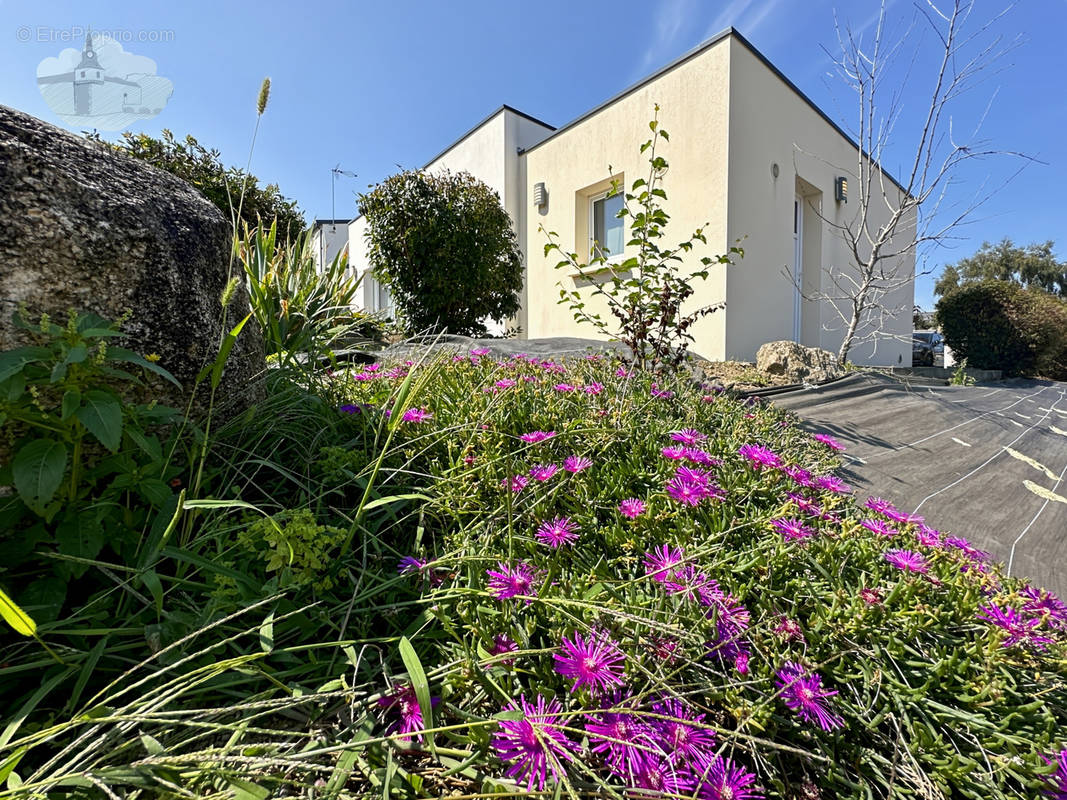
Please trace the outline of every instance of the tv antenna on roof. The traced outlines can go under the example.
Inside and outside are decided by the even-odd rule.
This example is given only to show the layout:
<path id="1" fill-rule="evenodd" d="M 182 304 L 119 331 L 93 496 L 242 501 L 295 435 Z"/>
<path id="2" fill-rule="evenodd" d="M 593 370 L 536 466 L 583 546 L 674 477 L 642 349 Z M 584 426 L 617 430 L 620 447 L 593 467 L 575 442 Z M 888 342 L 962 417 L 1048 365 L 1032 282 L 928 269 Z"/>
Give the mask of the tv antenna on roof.
<path id="1" fill-rule="evenodd" d="M 335 230 L 336 224 L 336 212 L 335 193 L 336 181 L 338 177 L 342 175 L 354 178 L 358 176 L 356 173 L 344 170 L 340 168 L 340 162 L 335 167 L 331 169 L 332 176 L 331 181 L 331 225 Z"/>

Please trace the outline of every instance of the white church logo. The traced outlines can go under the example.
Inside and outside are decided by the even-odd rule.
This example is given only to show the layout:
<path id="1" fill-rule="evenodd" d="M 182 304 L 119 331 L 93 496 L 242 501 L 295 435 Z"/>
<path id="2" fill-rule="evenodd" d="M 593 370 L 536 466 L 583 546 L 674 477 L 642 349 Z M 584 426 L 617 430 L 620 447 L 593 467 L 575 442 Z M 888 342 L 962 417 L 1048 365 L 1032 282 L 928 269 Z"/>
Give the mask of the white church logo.
<path id="1" fill-rule="evenodd" d="M 37 67 L 37 83 L 43 97 L 50 108 L 70 126 L 109 131 L 119 130 L 137 121 L 153 118 L 161 112 L 173 93 L 172 81 L 156 75 L 156 64 L 152 59 L 126 52 L 118 41 L 89 32 L 86 36 L 83 50 L 66 48 L 56 57 L 44 58 Z"/>

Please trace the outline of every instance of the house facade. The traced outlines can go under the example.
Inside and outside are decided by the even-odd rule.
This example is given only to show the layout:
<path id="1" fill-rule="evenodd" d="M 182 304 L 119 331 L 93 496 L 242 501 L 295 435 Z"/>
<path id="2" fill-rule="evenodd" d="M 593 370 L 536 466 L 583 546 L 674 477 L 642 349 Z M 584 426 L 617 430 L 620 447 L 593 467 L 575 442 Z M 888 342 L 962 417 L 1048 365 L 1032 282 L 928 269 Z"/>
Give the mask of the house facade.
<path id="1" fill-rule="evenodd" d="M 860 163 L 857 145 L 738 33 L 731 28 L 558 130 L 509 107 L 502 107 L 429 163 L 425 169 L 467 170 L 497 191 L 513 221 L 526 267 L 521 309 L 514 322 L 524 337 L 596 336 L 594 329 L 575 322 L 567 305 L 559 305 L 560 286 L 586 293 L 590 310 L 598 307 L 593 288 L 569 270 L 556 269 L 559 254 L 543 252 L 549 230 L 564 249 L 587 257 L 596 243 L 612 259 L 629 257 L 625 220 L 615 218 L 621 199 L 607 195 L 613 179 L 628 187 L 637 177 L 648 177 L 647 155 L 638 152 L 657 104 L 660 126 L 670 132 L 670 142 L 659 146 L 670 166 L 663 183 L 669 220 L 663 244 L 674 245 L 701 227 L 708 245 L 697 243 L 690 257 L 721 255 L 737 242 L 746 255 L 733 266 L 713 266 L 707 280 L 696 284 L 692 307 L 724 302 L 726 307 L 695 324 L 693 351 L 713 360 L 753 360 L 761 343 L 786 339 L 836 352 L 846 329 L 832 299 L 813 299 L 817 294 L 832 295 L 832 276 L 848 269 L 850 252 L 834 226 L 848 223 L 857 213 L 856 204 L 838 196 L 839 179 L 852 177 Z M 883 336 L 858 344 L 849 356 L 855 363 L 882 365 L 910 364 L 914 257 L 908 254 L 885 267 L 904 280 L 882 305 L 903 310 L 897 317 L 879 322 Z M 357 271 L 367 270 L 361 218 L 349 224 L 350 258 Z M 369 309 L 382 308 L 381 289 L 372 280 L 364 282 Z M 875 204 L 870 213 L 889 215 L 883 204 Z M 876 230 L 884 220 L 871 218 L 869 227 Z M 903 191 L 887 177 L 889 192 Z"/>

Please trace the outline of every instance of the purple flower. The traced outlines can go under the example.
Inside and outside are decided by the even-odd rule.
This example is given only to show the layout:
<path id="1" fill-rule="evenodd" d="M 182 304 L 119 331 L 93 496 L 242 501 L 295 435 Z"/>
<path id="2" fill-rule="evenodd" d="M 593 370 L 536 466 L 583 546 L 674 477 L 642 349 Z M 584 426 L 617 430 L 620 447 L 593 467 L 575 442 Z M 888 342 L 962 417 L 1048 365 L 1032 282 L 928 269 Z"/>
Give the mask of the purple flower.
<path id="1" fill-rule="evenodd" d="M 567 383 L 558 383 L 553 386 L 554 391 L 561 393 L 573 392 L 575 390 L 575 386 L 571 384 Z"/>
<path id="2" fill-rule="evenodd" d="M 586 638 L 576 632 L 571 639 L 564 637 L 560 645 L 565 654 L 554 654 L 557 672 L 565 677 L 575 679 L 570 691 L 574 692 L 584 685 L 588 685 L 592 691 L 606 690 L 614 685 L 622 685 L 620 664 L 626 658 L 615 642 L 602 632 L 593 632 Z"/>
<path id="3" fill-rule="evenodd" d="M 959 550 L 964 553 L 967 557 L 977 561 L 987 562 L 991 560 L 991 556 L 988 552 L 980 550 L 971 544 L 967 539 L 962 537 L 951 536 L 944 539 L 944 544 Z"/>
<path id="4" fill-rule="evenodd" d="M 671 460 L 680 460 L 685 458 L 686 448 L 681 446 L 669 446 L 661 449 L 661 454 L 663 458 Z"/>
<path id="5" fill-rule="evenodd" d="M 865 519 L 860 522 L 861 526 L 874 533 L 882 536 L 889 537 L 895 536 L 898 532 L 883 521 L 879 520 L 873 519 Z"/>
<path id="6" fill-rule="evenodd" d="M 833 437 L 829 435 L 820 433 L 813 436 L 815 440 L 825 445 L 834 452 L 844 451 L 845 447 Z"/>
<path id="7" fill-rule="evenodd" d="M 650 389 L 650 393 L 653 398 L 664 399 L 670 399 L 674 396 L 674 392 L 669 390 L 661 390 L 657 388 L 657 383 L 652 383 Z"/>
<path id="8" fill-rule="evenodd" d="M 891 507 L 882 512 L 890 520 L 903 524 L 920 524 L 924 522 L 924 518 L 920 515 L 912 513 L 912 514 L 900 511 L 895 508 Z"/>
<path id="9" fill-rule="evenodd" d="M 704 602 L 705 597 L 718 590 L 717 582 L 704 573 L 698 571 L 694 565 L 690 564 L 672 570 L 664 579 L 654 578 L 662 583 L 665 590 L 668 594 L 680 595 L 683 600 L 690 601 Z"/>
<path id="10" fill-rule="evenodd" d="M 530 598 L 536 594 L 534 584 L 538 579 L 538 573 L 534 568 L 523 562 L 518 562 L 513 568 L 502 562 L 498 562 L 497 570 L 489 569 L 485 571 L 489 577 L 488 590 L 493 597 L 499 600 L 503 600 L 518 597 L 524 597 L 527 605 L 531 602 Z"/>
<path id="11" fill-rule="evenodd" d="M 671 432 L 670 436 L 673 441 L 676 441 L 688 446 L 694 446 L 707 439 L 707 435 L 695 429 L 690 428 L 686 428 L 678 431 Z"/>
<path id="12" fill-rule="evenodd" d="M 788 541 L 795 541 L 810 538 L 815 535 L 815 531 L 811 528 L 805 525 L 799 520 L 793 518 L 789 519 L 776 519 L 771 521 L 771 525 Z"/>
<path id="13" fill-rule="evenodd" d="M 868 605 L 880 605 L 882 602 L 882 597 L 880 592 L 876 589 L 868 587 L 864 587 L 858 593 L 859 597 Z"/>
<path id="14" fill-rule="evenodd" d="M 501 487 L 508 489 L 514 493 L 520 493 L 527 485 L 529 480 L 527 476 L 523 475 L 516 475 L 509 478 L 506 478 L 501 481 Z"/>
<path id="15" fill-rule="evenodd" d="M 825 731 L 844 726 L 843 719 L 830 710 L 824 699 L 837 694 L 837 691 L 823 689 L 820 676 L 810 673 L 802 666 L 794 662 L 787 662 L 777 672 L 776 682 L 780 695 L 787 706 L 798 714 L 802 721 L 817 724 Z"/>
<path id="16" fill-rule="evenodd" d="M 655 761 L 649 758 L 641 771 L 631 777 L 632 784 L 636 789 L 647 790 L 651 793 L 634 792 L 634 797 L 643 798 L 674 797 L 683 796 L 690 794 L 694 785 L 684 764 L 674 762 L 668 758 Z"/>
<path id="17" fill-rule="evenodd" d="M 392 710 L 398 715 L 388 729 L 388 734 L 402 734 L 401 739 L 406 740 L 413 738 L 421 741 L 422 735 L 417 732 L 425 728 L 422 713 L 414 688 L 410 685 L 404 685 L 396 688 L 392 693 L 379 698 L 377 702 L 380 708 Z M 435 706 L 440 702 L 439 698 L 431 698 L 431 706 Z"/>
<path id="18" fill-rule="evenodd" d="M 814 486 L 819 489 L 836 493 L 846 494 L 851 492 L 851 488 L 848 484 L 838 477 L 833 475 L 827 475 L 818 477 L 814 479 Z"/>
<path id="19" fill-rule="evenodd" d="M 486 355 L 490 352 L 489 348 L 482 347 L 480 348 L 474 348 L 470 350 L 470 355 L 474 357 L 478 357 Z"/>
<path id="20" fill-rule="evenodd" d="M 1048 784 L 1045 794 L 1055 800 L 1067 800 L 1067 748 L 1060 751 L 1054 759 L 1043 758 L 1050 765 L 1056 764 L 1057 770 L 1045 779 Z"/>
<path id="21" fill-rule="evenodd" d="M 433 414 L 430 412 L 422 408 L 409 408 L 404 413 L 401 419 L 402 422 L 410 422 L 418 424 L 432 418 Z"/>
<path id="22" fill-rule="evenodd" d="M 685 551 L 680 547 L 672 548 L 664 544 L 653 548 L 644 555 L 644 574 L 661 583 L 667 580 L 668 575 L 673 568 L 679 565 L 685 557 Z"/>
<path id="23" fill-rule="evenodd" d="M 870 510 L 884 515 L 888 512 L 898 513 L 892 503 L 879 497 L 869 497 L 864 506 L 866 508 Z"/>
<path id="24" fill-rule="evenodd" d="M 583 456 L 572 455 L 566 458 L 564 462 L 564 468 L 567 472 L 574 473 L 580 472 L 592 466 L 592 460 Z"/>
<path id="25" fill-rule="evenodd" d="M 555 431 L 532 431 L 525 434 L 520 435 L 520 439 L 525 443 L 532 444 L 540 443 L 557 435 Z"/>
<path id="26" fill-rule="evenodd" d="M 361 413 L 361 406 L 354 404 L 344 404 L 339 407 L 339 411 L 343 413 L 350 414 L 354 414 Z"/>
<path id="27" fill-rule="evenodd" d="M 624 367 L 618 367 L 615 373 L 615 376 L 621 378 L 628 378 L 632 376 L 632 372 Z"/>
<path id="28" fill-rule="evenodd" d="M 756 780 L 755 775 L 724 756 L 714 756 L 709 766 L 694 765 L 694 772 L 698 777 L 698 796 L 704 800 L 761 800 L 764 796 L 754 784 Z"/>
<path id="29" fill-rule="evenodd" d="M 781 470 L 799 486 L 809 488 L 813 486 L 813 475 L 807 470 L 798 466 L 790 465 Z"/>
<path id="30" fill-rule="evenodd" d="M 709 453 L 702 449 L 694 447 L 685 447 L 683 455 L 684 459 L 691 463 L 703 466 L 714 466 L 722 463 L 720 459 L 711 456 Z"/>
<path id="31" fill-rule="evenodd" d="M 494 387 L 501 389 L 506 389 L 515 387 L 517 383 L 514 379 L 506 378 L 495 382 Z"/>
<path id="32" fill-rule="evenodd" d="M 696 480 L 691 477 L 682 477 L 677 474 L 666 483 L 666 491 L 671 498 L 684 505 L 697 507 L 704 499 L 718 499 L 724 496 L 718 486 L 709 480 Z"/>
<path id="33" fill-rule="evenodd" d="M 584 387 L 584 392 L 589 395 L 600 395 L 604 388 L 603 384 L 594 381 Z"/>
<path id="34" fill-rule="evenodd" d="M 502 762 L 511 763 L 506 771 L 507 776 L 525 780 L 527 792 L 544 791 L 548 772 L 557 783 L 564 770 L 563 761 L 573 761 L 577 746 L 560 728 L 567 723 L 562 718 L 562 708 L 558 700 L 553 699 L 546 703 L 545 699 L 539 695 L 535 704 L 527 702 L 523 694 L 517 702 L 511 701 L 504 707 L 504 711 L 520 711 L 523 716 L 517 720 L 502 720 L 498 723 L 500 730 L 492 737 L 491 745 Z"/>
<path id="35" fill-rule="evenodd" d="M 774 633 L 781 637 L 787 641 L 795 640 L 804 641 L 803 631 L 800 625 L 797 621 L 786 616 L 782 616 L 779 621 L 778 625 L 774 628 Z"/>
<path id="36" fill-rule="evenodd" d="M 663 741 L 664 748 L 669 756 L 680 756 L 688 760 L 699 760 L 709 758 L 715 742 L 715 732 L 708 727 L 705 721 L 706 715 L 698 712 L 682 699 L 665 695 L 652 705 L 652 712 L 658 716 L 651 719 L 651 723 L 659 733 Z"/>
<path id="37" fill-rule="evenodd" d="M 979 606 L 978 618 L 1002 629 L 1007 635 L 1001 645 L 1006 648 L 1018 645 L 1029 645 L 1042 650 L 1054 641 L 1050 638 L 1040 635 L 1034 630 L 1041 625 L 1041 620 L 1037 618 L 1027 618 L 1014 608 L 1009 607 L 1003 609 L 994 604 Z"/>
<path id="38" fill-rule="evenodd" d="M 540 464 L 531 468 L 529 472 L 530 477 L 540 482 L 546 481 L 556 474 L 558 467 L 554 464 Z"/>
<path id="39" fill-rule="evenodd" d="M 1020 591 L 1026 601 L 1023 606 L 1024 611 L 1043 619 L 1051 627 L 1059 629 L 1067 629 L 1067 605 L 1056 594 L 1027 585 Z"/>
<path id="40" fill-rule="evenodd" d="M 428 562 L 416 558 L 411 556 L 407 556 L 398 561 L 398 573 L 402 575 L 412 574 L 421 572 L 427 566 Z"/>
<path id="41" fill-rule="evenodd" d="M 682 562 L 684 558 L 684 552 L 682 548 L 672 549 L 666 544 L 645 553 L 644 562 L 646 574 L 661 583 L 666 581 L 671 570 Z"/>
<path id="42" fill-rule="evenodd" d="M 919 553 L 913 551 L 896 549 L 886 551 L 883 556 L 886 561 L 893 566 L 903 570 L 918 573 L 928 573 L 928 566 L 924 557 Z"/>
<path id="43" fill-rule="evenodd" d="M 488 651 L 490 655 L 495 656 L 518 651 L 518 644 L 505 634 L 497 634 L 494 638 L 493 646 Z M 514 659 L 504 659 L 494 660 L 493 664 L 498 664 L 502 666 L 509 667 L 514 664 Z"/>
<path id="44" fill-rule="evenodd" d="M 634 714 L 617 693 L 610 707 L 587 718 L 585 727 L 590 739 L 592 751 L 603 756 L 610 770 L 619 777 L 628 778 L 643 769 L 647 761 L 655 758 L 655 743 L 653 726 L 642 717 Z"/>
<path id="45" fill-rule="evenodd" d="M 365 372 L 372 373 L 379 371 L 381 368 L 381 364 L 375 363 L 365 365 L 364 370 Z"/>
<path id="46" fill-rule="evenodd" d="M 554 519 L 542 523 L 536 531 L 535 536 L 539 542 L 553 548 L 557 548 L 565 544 L 572 544 L 578 537 L 577 526 L 568 517 L 555 517 Z"/>
<path id="47" fill-rule="evenodd" d="M 647 510 L 645 504 L 640 498 L 627 498 L 620 502 L 618 508 L 620 513 L 624 516 L 630 519 L 635 519 Z"/>
<path id="48" fill-rule="evenodd" d="M 919 544 L 926 547 L 935 548 L 941 548 L 942 542 L 940 532 L 923 524 L 919 524 L 919 529 L 916 534 L 916 539 Z"/>
<path id="49" fill-rule="evenodd" d="M 820 504 L 802 495 L 787 491 L 786 495 L 799 510 L 811 516 L 821 517 L 824 513 Z"/>
<path id="50" fill-rule="evenodd" d="M 741 456 L 747 460 L 755 467 L 759 469 L 766 468 L 777 468 L 783 465 L 778 455 L 768 448 L 757 445 L 748 444 L 741 447 L 738 451 Z"/>

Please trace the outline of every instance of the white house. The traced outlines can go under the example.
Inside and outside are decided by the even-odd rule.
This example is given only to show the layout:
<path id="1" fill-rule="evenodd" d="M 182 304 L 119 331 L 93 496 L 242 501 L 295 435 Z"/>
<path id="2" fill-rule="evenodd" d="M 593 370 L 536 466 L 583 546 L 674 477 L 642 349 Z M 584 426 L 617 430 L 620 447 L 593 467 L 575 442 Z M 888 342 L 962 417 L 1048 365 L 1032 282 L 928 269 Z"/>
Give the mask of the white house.
<path id="1" fill-rule="evenodd" d="M 559 129 L 505 105 L 435 157 L 424 168 L 470 172 L 496 190 L 513 221 L 526 269 L 521 309 L 513 323 L 528 337 L 596 335 L 573 320 L 569 307 L 558 304 L 560 286 L 593 294 L 576 276 L 556 269 L 557 255 L 545 255 L 546 231 L 555 231 L 563 249 L 587 255 L 595 241 L 626 257 L 625 220 L 615 218 L 617 199 L 605 197 L 614 177 L 627 185 L 648 170 L 639 146 L 648 136 L 654 105 L 660 105 L 659 122 L 672 136 L 663 153 L 671 165 L 664 183 L 670 220 L 665 244 L 683 240 L 701 226 L 709 245 L 692 257 L 722 254 L 740 240 L 746 257 L 733 267 L 716 266 L 691 300 L 696 305 L 726 302 L 725 310 L 703 318 L 694 328 L 694 351 L 712 359 L 753 360 L 761 343 L 785 338 L 836 352 L 845 332 L 833 301 L 808 299 L 829 289 L 830 271 L 848 267 L 850 254 L 833 225 L 847 223 L 855 213 L 840 182 L 856 172 L 860 157 L 858 146 L 740 34 L 729 29 Z M 904 311 L 880 328 L 887 337 L 858 345 L 849 356 L 856 363 L 885 365 L 910 364 L 914 263 L 913 252 L 886 266 L 904 281 L 883 302 Z M 349 223 L 350 260 L 357 273 L 366 273 L 365 220 L 358 218 Z M 366 307 L 388 311 L 389 295 L 370 278 L 364 282 Z M 889 192 L 902 196 L 903 190 L 889 177 Z M 874 204 L 873 214 L 889 216 L 886 209 Z"/>
<path id="2" fill-rule="evenodd" d="M 348 228 L 350 221 L 346 219 L 315 219 L 311 227 L 311 245 L 313 258 L 317 269 L 321 271 L 335 259 L 347 246 L 349 241 Z"/>

